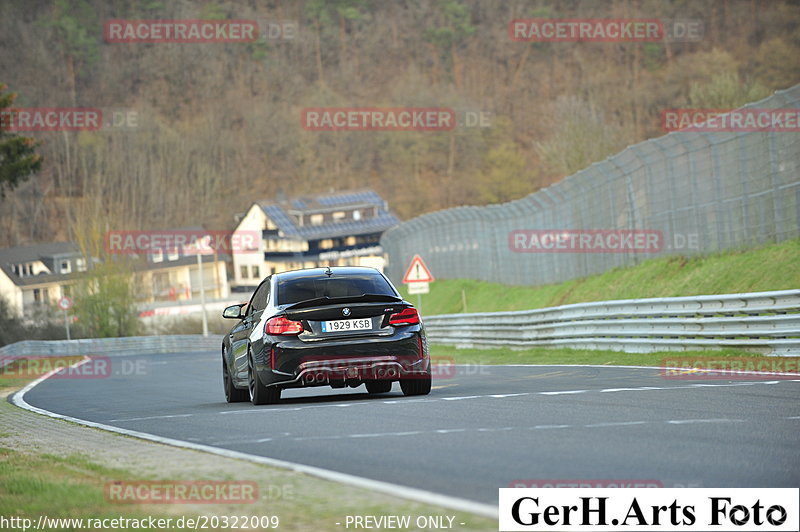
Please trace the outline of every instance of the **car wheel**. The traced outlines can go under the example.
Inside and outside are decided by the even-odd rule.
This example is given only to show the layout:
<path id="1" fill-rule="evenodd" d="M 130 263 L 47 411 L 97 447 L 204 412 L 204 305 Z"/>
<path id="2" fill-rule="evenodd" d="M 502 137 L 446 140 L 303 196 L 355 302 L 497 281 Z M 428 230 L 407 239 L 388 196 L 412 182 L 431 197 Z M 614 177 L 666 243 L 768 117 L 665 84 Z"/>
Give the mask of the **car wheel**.
<path id="1" fill-rule="evenodd" d="M 432 382 L 430 373 L 423 376 L 415 377 L 404 379 L 400 379 L 400 387 L 405 396 L 420 395 L 426 395 L 430 393 Z"/>
<path id="2" fill-rule="evenodd" d="M 369 394 L 381 394 L 390 392 L 392 387 L 392 381 L 388 380 L 371 380 L 365 382 L 366 388 Z"/>
<path id="3" fill-rule="evenodd" d="M 249 395 L 248 390 L 243 390 L 235 388 L 224 357 L 222 362 L 223 384 L 226 401 L 230 403 L 249 401 Z"/>
<path id="4" fill-rule="evenodd" d="M 274 404 L 280 400 L 281 390 L 277 386 L 267 387 L 262 383 L 254 366 L 252 356 L 248 356 L 248 388 L 250 400 L 254 405 Z"/>

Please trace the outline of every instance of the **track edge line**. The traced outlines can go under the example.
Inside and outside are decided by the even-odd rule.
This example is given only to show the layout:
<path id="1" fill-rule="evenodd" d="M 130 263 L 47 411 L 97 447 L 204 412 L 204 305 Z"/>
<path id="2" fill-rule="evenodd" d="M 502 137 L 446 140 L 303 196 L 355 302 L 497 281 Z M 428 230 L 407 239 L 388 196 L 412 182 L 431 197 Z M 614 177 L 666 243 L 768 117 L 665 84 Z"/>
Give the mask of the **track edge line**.
<path id="1" fill-rule="evenodd" d="M 84 426 L 156 443 L 223 456 L 301 473 L 331 481 L 364 489 L 372 490 L 412 501 L 459 511 L 496 520 L 499 515 L 498 509 L 489 505 L 414 488 L 399 485 L 317 467 L 200 444 L 117 427 L 60 414 L 31 405 L 24 400 L 25 394 L 60 370 L 56 369 L 30 382 L 20 390 L 8 396 L 8 401 L 15 406 L 45 416 L 75 423 Z M 89 356 L 72 366 L 76 367 L 89 361 Z"/>

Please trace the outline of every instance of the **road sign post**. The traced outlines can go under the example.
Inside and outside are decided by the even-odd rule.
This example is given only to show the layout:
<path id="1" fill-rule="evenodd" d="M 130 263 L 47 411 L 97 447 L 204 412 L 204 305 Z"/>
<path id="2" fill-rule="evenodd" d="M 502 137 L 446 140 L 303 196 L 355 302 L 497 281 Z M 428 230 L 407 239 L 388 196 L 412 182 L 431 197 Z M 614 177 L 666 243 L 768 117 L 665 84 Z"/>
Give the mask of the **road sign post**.
<path id="1" fill-rule="evenodd" d="M 197 258 L 198 274 L 200 297 L 200 301 L 202 313 L 202 335 L 205 337 L 209 336 L 208 321 L 206 306 L 203 265 L 202 260 L 202 250 L 210 246 L 211 235 L 207 235 L 197 241 L 197 247 L 196 252 Z M 213 264 L 214 267 L 217 267 Z"/>
<path id="2" fill-rule="evenodd" d="M 425 294 L 429 293 L 429 288 L 430 282 L 434 281 L 434 278 L 422 259 L 419 255 L 415 255 L 410 264 L 403 279 L 403 283 L 407 285 L 409 294 L 416 294 L 418 303 L 417 308 L 421 313 L 421 294 Z"/>
<path id="3" fill-rule="evenodd" d="M 70 334 L 70 329 L 68 315 L 68 310 L 72 307 L 73 303 L 70 297 L 64 296 L 58 302 L 58 306 L 63 312 L 65 326 L 66 332 L 66 339 L 69 340 L 71 339 Z"/>
<path id="4" fill-rule="evenodd" d="M 429 293 L 429 282 L 415 282 L 413 283 L 408 283 L 408 288 L 409 294 L 425 294 Z"/>

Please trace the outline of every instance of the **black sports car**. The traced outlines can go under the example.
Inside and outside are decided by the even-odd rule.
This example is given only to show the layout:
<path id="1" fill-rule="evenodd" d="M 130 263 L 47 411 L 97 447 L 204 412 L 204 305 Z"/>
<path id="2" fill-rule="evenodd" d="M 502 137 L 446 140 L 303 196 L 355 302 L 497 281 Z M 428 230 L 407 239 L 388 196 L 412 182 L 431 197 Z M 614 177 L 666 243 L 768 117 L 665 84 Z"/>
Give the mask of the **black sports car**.
<path id="1" fill-rule="evenodd" d="M 279 402 L 282 389 L 328 385 L 334 388 L 365 386 L 370 394 L 388 393 L 396 380 L 405 395 L 425 395 L 431 390 L 431 369 L 425 332 L 417 310 L 400 296 L 397 290 L 380 271 L 364 267 L 334 267 L 290 271 L 271 275 L 262 281 L 248 303 L 226 307 L 222 317 L 240 320 L 224 338 L 222 346 L 222 367 L 225 396 L 228 402 L 252 401 L 255 405 Z"/>

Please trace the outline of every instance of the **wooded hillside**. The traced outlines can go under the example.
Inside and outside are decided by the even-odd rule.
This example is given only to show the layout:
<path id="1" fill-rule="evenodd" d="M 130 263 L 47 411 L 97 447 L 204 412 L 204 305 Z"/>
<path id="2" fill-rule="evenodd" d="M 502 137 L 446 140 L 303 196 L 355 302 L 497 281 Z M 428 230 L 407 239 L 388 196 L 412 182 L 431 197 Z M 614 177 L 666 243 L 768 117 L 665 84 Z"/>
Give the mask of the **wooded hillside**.
<path id="1" fill-rule="evenodd" d="M 727 108 L 760 98 L 800 82 L 800 2 L 783 0 L 612 0 L 608 1 L 368 0 L 247 1 L 7 0 L 0 4 L 0 81 L 18 94 L 17 107 L 89 107 L 136 112 L 136 127 L 77 132 L 35 132 L 44 161 L 40 172 L 0 201 L 0 246 L 72 239 L 111 229 L 142 229 L 204 225 L 214 229 L 232 228 L 234 214 L 245 210 L 253 200 L 367 187 L 379 191 L 402 218 L 457 205 L 499 202 L 524 196 L 638 141 L 664 134 L 660 124 L 661 109 L 687 107 Z M 704 25 L 703 38 L 696 42 L 534 43 L 512 41 L 507 30 L 511 20 L 530 17 L 700 19 Z M 103 24 L 110 19 L 250 19 L 297 24 L 294 38 L 261 39 L 253 43 L 107 43 L 103 37 Z M 304 107 L 344 107 L 441 107 L 454 109 L 458 118 L 485 112 L 490 125 L 431 132 L 312 132 L 300 126 Z"/>

